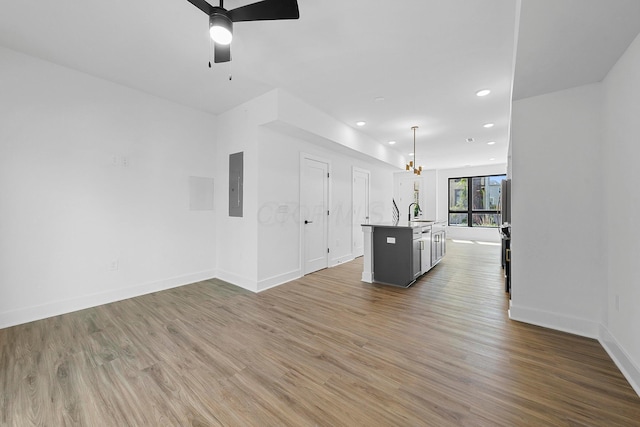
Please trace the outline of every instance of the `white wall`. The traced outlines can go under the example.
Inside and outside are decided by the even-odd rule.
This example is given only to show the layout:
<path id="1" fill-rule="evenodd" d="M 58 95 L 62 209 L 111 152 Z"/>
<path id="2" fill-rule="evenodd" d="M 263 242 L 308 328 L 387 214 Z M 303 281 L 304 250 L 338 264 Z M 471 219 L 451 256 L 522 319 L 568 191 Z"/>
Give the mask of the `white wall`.
<path id="1" fill-rule="evenodd" d="M 605 278 L 605 252 L 603 248 L 604 206 L 601 138 L 602 84 L 594 84 L 513 102 L 512 117 L 512 303 L 510 315 L 514 319 L 596 338 L 602 317 L 602 301 Z"/>
<path id="2" fill-rule="evenodd" d="M 0 328 L 212 277 L 215 273 L 216 259 L 215 251 L 216 231 L 214 211 L 189 211 L 189 176 L 214 177 L 216 117 L 0 47 L 0 252 Z"/>
<path id="3" fill-rule="evenodd" d="M 513 104 L 512 133 L 513 208 L 512 213 L 512 305 L 510 313 L 514 319 L 598 338 L 636 391 L 640 395 L 640 339 L 636 328 L 640 325 L 640 274 L 636 266 L 640 245 L 640 232 L 636 226 L 636 213 L 640 207 L 637 186 L 640 176 L 637 161 L 640 156 L 640 58 L 640 35 L 611 70 L 601 84 L 593 84 L 518 101 Z M 553 207 L 553 214 L 549 220 L 548 206 Z"/>
<path id="4" fill-rule="evenodd" d="M 329 266 L 354 259 L 352 248 L 352 166 L 371 171 L 370 198 L 370 214 L 373 221 L 389 221 L 391 216 L 392 169 L 372 160 L 368 162 L 358 158 L 348 156 L 307 141 L 264 128 L 259 143 L 259 175 L 258 242 L 259 254 L 258 265 L 259 289 L 264 289 L 302 275 L 300 260 L 301 233 L 299 212 L 300 200 L 300 153 L 328 160 L 331 166 L 330 191 L 329 243 Z"/>
<path id="5" fill-rule="evenodd" d="M 301 250 L 299 208 L 300 174 L 299 141 L 268 129 L 262 129 L 259 149 L 260 163 L 258 189 L 259 196 L 257 222 L 258 230 L 258 253 L 260 254 L 257 267 L 260 280 L 259 288 L 263 289 L 301 275 L 301 268 L 299 259 Z"/>
<path id="6" fill-rule="evenodd" d="M 300 199 L 300 154 L 305 153 L 328 160 L 331 164 L 329 243 L 330 253 L 329 266 L 353 259 L 352 249 L 351 182 L 352 166 L 371 171 L 370 217 L 374 220 L 391 220 L 392 171 L 398 169 L 384 162 L 389 159 L 397 163 L 397 158 L 388 154 L 386 148 L 376 151 L 384 161 L 360 154 L 347 146 L 354 141 L 363 141 L 367 138 L 342 129 L 347 126 L 280 90 L 274 90 L 241 105 L 219 116 L 218 147 L 218 169 L 221 175 L 216 191 L 218 206 L 218 275 L 221 279 L 253 291 L 259 291 L 302 276 L 300 252 L 301 236 L 299 211 Z M 240 218 L 228 217 L 228 154 L 244 151 L 244 216 Z"/>
<path id="7" fill-rule="evenodd" d="M 302 153 L 327 160 L 330 164 L 331 176 L 330 181 L 329 262 L 331 266 L 353 259 L 353 227 L 360 228 L 360 224 L 352 224 L 352 171 L 354 166 L 370 172 L 370 221 L 387 221 L 391 219 L 391 201 L 393 193 L 392 172 L 398 168 L 385 162 L 398 163 L 402 160 L 387 148 L 309 105 L 280 90 L 275 90 L 265 96 L 275 97 L 275 119 L 266 116 L 258 134 L 259 179 L 258 186 L 258 291 L 302 276 L 301 256 L 300 197 L 300 157 Z M 353 147 L 367 144 L 370 155 L 359 154 Z"/>
<path id="8" fill-rule="evenodd" d="M 217 215 L 218 229 L 217 243 L 218 275 L 221 279 L 250 290 L 257 291 L 258 269 L 258 221 L 259 168 L 260 162 L 258 148 L 258 142 L 260 135 L 260 125 L 275 118 L 277 103 L 276 92 L 271 92 L 245 103 L 219 116 L 217 140 L 217 165 L 220 176 L 216 190 L 216 201 L 220 208 Z M 229 154 L 243 152 L 243 217 L 230 217 L 228 211 L 229 205 L 228 192 Z"/>
<path id="9" fill-rule="evenodd" d="M 640 35 L 604 79 L 604 115 L 603 148 L 606 192 L 599 198 L 605 208 L 605 218 L 602 229 L 605 237 L 606 256 L 608 261 L 607 278 L 608 287 L 605 298 L 602 339 L 640 395 L 640 335 L 637 330 L 640 325 L 640 270 L 637 265 L 640 252 L 640 232 L 637 213 L 640 209 L 640 198 L 638 188 L 640 173 L 638 162 L 640 158 L 640 90 Z"/>
<path id="10" fill-rule="evenodd" d="M 420 176 L 415 175 L 412 171 L 403 170 L 399 172 L 394 172 L 394 199 L 398 207 L 401 220 L 407 220 L 409 213 L 409 205 L 414 202 L 414 186 L 416 182 L 419 187 L 419 204 L 422 211 L 419 216 L 419 218 L 433 220 L 437 218 L 437 170 L 423 170 Z"/>
<path id="11" fill-rule="evenodd" d="M 500 164 L 448 169 L 442 169 L 437 171 L 437 219 L 440 221 L 448 221 L 448 182 L 449 178 L 506 174 L 507 165 L 501 162 Z M 489 242 L 500 242 L 500 236 L 497 228 L 467 227 L 454 227 L 446 226 L 447 238 L 454 239 L 473 240 Z"/>

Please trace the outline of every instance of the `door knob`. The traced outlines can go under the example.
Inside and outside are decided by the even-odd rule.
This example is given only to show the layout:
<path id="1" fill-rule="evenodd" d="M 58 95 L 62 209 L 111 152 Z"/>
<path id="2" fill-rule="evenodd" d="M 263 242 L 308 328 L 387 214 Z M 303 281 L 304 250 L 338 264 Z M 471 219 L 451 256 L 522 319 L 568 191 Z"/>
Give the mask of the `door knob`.
<path id="1" fill-rule="evenodd" d="M 304 223 L 306 224 L 310 224 L 314 221 L 311 221 L 305 220 Z"/>

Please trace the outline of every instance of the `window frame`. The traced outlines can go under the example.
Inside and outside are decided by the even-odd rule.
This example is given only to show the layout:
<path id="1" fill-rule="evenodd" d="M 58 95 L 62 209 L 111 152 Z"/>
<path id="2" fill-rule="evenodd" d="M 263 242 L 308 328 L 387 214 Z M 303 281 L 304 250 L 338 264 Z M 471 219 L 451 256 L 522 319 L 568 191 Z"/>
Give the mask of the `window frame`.
<path id="1" fill-rule="evenodd" d="M 489 180 L 492 178 L 502 177 L 501 181 L 507 179 L 506 174 L 489 174 L 487 175 L 464 176 L 458 177 L 452 177 L 448 178 L 448 195 L 447 204 L 448 209 L 447 222 L 448 226 L 457 227 L 493 228 L 498 228 L 499 224 L 497 222 L 495 226 L 487 225 L 474 225 L 473 220 L 473 214 L 483 214 L 498 215 L 500 214 L 499 203 L 496 205 L 497 209 L 473 209 L 473 181 L 477 178 L 488 178 Z M 467 206 L 466 210 L 459 210 L 451 209 L 451 180 L 461 180 L 466 178 Z M 460 224 L 451 224 L 451 214 L 466 215 L 467 219 L 466 226 L 464 223 Z"/>

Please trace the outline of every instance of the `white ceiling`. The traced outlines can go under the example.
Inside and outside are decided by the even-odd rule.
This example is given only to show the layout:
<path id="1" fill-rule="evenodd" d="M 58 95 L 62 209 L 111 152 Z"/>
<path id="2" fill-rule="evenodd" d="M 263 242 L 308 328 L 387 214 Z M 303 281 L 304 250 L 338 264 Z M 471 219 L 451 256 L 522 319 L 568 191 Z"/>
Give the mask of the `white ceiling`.
<path id="1" fill-rule="evenodd" d="M 0 0 L 0 45 L 212 113 L 217 114 L 279 86 L 352 127 L 360 119 L 368 124 L 358 129 L 383 144 L 396 139 L 395 148 L 405 155 L 413 149 L 411 125 L 417 125 L 417 162 L 430 169 L 506 162 L 514 52 L 517 0 L 408 0 L 384 3 L 368 0 L 299 0 L 300 20 L 293 21 L 244 22 L 235 24 L 231 63 L 209 66 L 208 18 L 186 0 L 79 0 L 35 1 Z M 517 89 L 524 96 L 600 80 L 640 29 L 628 23 L 640 0 L 524 0 L 519 50 Z M 579 45 L 585 36 L 584 22 L 599 23 L 591 29 L 605 34 L 593 36 L 589 28 L 586 46 L 602 68 L 592 76 L 573 69 L 553 70 L 557 61 L 546 57 L 543 51 L 557 49 L 558 36 Z M 224 7 L 231 9 L 254 1 L 227 0 Z M 493 93 L 481 99 L 475 96 L 476 90 L 489 87 Z M 543 69 L 532 66 L 546 58 Z M 496 123 L 490 130 L 481 126 L 488 122 Z M 615 36 L 621 27 L 627 30 L 620 36 Z M 572 80 L 571 74 L 579 74 L 579 80 Z"/>
<path id="2" fill-rule="evenodd" d="M 513 99 L 517 100 L 541 94 L 601 81 L 640 31 L 640 0 L 523 0 L 519 30 Z"/>

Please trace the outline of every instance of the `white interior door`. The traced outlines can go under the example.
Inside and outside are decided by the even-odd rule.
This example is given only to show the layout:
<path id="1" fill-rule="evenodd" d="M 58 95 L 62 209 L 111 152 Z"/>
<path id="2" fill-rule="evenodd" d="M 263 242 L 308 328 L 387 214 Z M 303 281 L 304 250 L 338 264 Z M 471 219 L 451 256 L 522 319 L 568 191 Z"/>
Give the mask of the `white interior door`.
<path id="1" fill-rule="evenodd" d="M 369 180 L 370 176 L 368 171 L 353 168 L 353 185 L 352 190 L 353 204 L 352 208 L 353 218 L 352 226 L 353 238 L 353 256 L 358 257 L 364 255 L 364 234 L 362 230 L 361 224 L 369 222 Z"/>
<path id="2" fill-rule="evenodd" d="M 300 211 L 302 226 L 304 275 L 328 267 L 328 186 L 329 180 L 328 173 L 329 167 L 328 163 L 309 158 L 303 158 L 301 177 L 301 202 Z"/>

